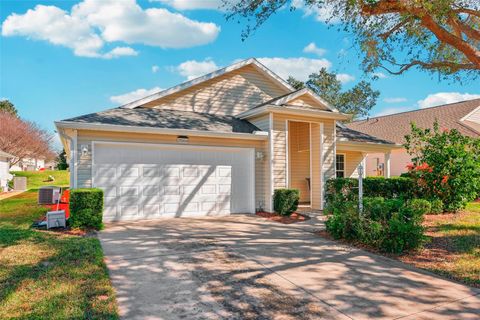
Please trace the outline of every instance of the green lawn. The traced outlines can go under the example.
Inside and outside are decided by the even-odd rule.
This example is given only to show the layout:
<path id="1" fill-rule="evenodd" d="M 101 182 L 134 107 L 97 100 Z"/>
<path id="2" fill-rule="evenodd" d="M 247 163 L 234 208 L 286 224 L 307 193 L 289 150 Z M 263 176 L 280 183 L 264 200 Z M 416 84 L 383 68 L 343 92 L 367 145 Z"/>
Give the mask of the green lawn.
<path id="1" fill-rule="evenodd" d="M 425 248 L 417 252 L 408 255 L 402 258 L 406 262 L 412 263 L 420 267 L 443 275 L 476 287 L 480 287 L 480 203 L 469 203 L 465 210 L 456 214 L 432 215 L 426 216 L 426 220 L 427 230 L 426 235 L 430 238 L 430 242 L 426 244 Z"/>
<path id="2" fill-rule="evenodd" d="M 118 315 L 114 294 L 103 259 L 103 254 L 98 238 L 88 237 L 58 232 L 41 231 L 30 228 L 32 221 L 47 211 L 36 203 L 37 191 L 31 190 L 0 202 L 0 319 L 117 319 Z M 42 182 L 42 175 L 38 173 L 30 174 L 29 188 L 37 188 Z M 64 184 L 68 179 L 66 172 L 54 171 L 61 174 L 55 184 Z"/>
<path id="3" fill-rule="evenodd" d="M 46 170 L 44 171 L 15 171 L 11 173 L 17 176 L 27 177 L 27 189 L 36 189 L 42 186 L 48 185 L 63 186 L 69 186 L 69 172 L 65 170 Z M 54 177 L 54 181 L 47 181 L 50 175 Z"/>

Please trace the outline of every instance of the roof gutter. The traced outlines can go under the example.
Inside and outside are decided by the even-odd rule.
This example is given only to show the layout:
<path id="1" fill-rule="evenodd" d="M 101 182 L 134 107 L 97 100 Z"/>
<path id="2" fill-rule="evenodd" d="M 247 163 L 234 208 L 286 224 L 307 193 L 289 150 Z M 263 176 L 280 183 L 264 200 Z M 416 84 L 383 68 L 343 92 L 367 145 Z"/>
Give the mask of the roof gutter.
<path id="1" fill-rule="evenodd" d="M 272 112 L 282 114 L 294 115 L 301 116 L 310 116 L 314 117 L 331 119 L 340 120 L 350 120 L 352 116 L 341 113 L 318 110 L 309 110 L 300 108 L 296 109 L 291 108 L 270 106 L 267 105 L 256 108 L 248 110 L 236 116 L 241 119 L 247 119 L 251 118 L 268 113 Z"/>
<path id="2" fill-rule="evenodd" d="M 346 147 L 351 150 L 362 151 L 385 151 L 397 149 L 402 149 L 404 145 L 393 143 L 390 144 L 386 143 L 364 142 L 344 140 L 345 139 L 337 139 L 337 149 L 344 147 Z"/>
<path id="3" fill-rule="evenodd" d="M 123 125 L 100 124 L 88 123 L 82 123 L 71 121 L 58 121 L 54 124 L 60 129 L 66 129 L 89 130 L 100 131 L 123 132 L 157 134 L 180 135 L 188 135 L 204 137 L 229 138 L 255 140 L 268 140 L 268 132 L 260 131 L 256 131 L 251 133 L 216 132 L 200 130 L 176 129 L 159 128 Z"/>

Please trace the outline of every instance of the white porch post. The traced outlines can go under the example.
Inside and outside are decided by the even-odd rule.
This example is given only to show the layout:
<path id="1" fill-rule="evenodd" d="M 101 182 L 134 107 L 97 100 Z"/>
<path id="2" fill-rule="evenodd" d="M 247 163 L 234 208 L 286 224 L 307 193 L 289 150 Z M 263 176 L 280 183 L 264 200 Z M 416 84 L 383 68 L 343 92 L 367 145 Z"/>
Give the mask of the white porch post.
<path id="1" fill-rule="evenodd" d="M 362 177 L 365 178 L 366 178 L 367 174 L 366 171 L 367 173 L 367 160 L 366 162 L 367 156 L 369 154 L 365 153 L 362 153 L 362 161 L 361 163 L 363 167 L 363 173 Z"/>
<path id="2" fill-rule="evenodd" d="M 384 154 L 384 174 L 385 178 L 390 178 L 390 162 L 391 152 L 389 151 L 385 153 Z"/>

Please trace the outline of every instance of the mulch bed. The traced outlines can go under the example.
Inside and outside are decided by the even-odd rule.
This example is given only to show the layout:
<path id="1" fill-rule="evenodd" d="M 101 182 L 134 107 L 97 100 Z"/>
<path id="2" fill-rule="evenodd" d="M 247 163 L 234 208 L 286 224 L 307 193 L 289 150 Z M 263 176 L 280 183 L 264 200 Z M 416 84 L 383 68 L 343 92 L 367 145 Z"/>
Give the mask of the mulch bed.
<path id="1" fill-rule="evenodd" d="M 289 224 L 306 221 L 310 219 L 310 217 L 306 215 L 298 213 L 297 212 L 293 213 L 289 216 L 281 216 L 275 213 L 261 212 L 257 212 L 256 215 L 267 219 L 273 221 L 284 224 Z"/>
<path id="2" fill-rule="evenodd" d="M 444 221 L 451 221 L 453 216 L 454 217 L 464 213 L 458 213 L 456 214 L 426 215 L 423 225 L 426 229 L 424 234 L 429 237 L 429 241 L 422 248 L 401 254 L 392 254 L 386 253 L 358 241 L 341 239 L 334 239 L 325 229 L 315 233 L 320 236 L 346 245 L 350 245 L 369 252 L 385 256 L 414 266 L 418 268 L 435 271 L 448 279 L 469 285 L 480 289 L 480 285 L 476 283 L 466 282 L 461 278 L 457 277 L 446 270 L 442 273 L 442 264 L 446 264 L 453 263 L 460 256 L 452 247 L 451 242 L 443 237 L 438 236 L 435 232 L 437 227 L 437 222 Z"/>

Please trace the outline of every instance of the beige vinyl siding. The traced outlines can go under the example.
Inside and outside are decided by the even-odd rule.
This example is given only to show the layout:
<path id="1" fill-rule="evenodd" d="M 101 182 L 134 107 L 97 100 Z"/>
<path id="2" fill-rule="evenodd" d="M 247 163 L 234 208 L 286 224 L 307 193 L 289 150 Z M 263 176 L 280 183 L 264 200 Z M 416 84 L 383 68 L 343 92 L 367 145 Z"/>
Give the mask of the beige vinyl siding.
<path id="1" fill-rule="evenodd" d="M 310 132 L 311 136 L 311 171 L 312 175 L 311 180 L 311 185 L 312 193 L 311 204 L 312 208 L 317 209 L 321 208 L 323 194 L 322 190 L 321 165 L 321 154 L 320 150 L 321 146 L 321 131 L 320 124 L 316 123 L 312 123 Z"/>
<path id="2" fill-rule="evenodd" d="M 324 175 L 325 181 L 329 179 L 335 178 L 336 174 L 335 167 L 335 134 L 336 136 L 335 127 L 335 120 L 323 120 L 324 126 L 324 140 L 323 151 L 324 159 L 323 163 Z"/>
<path id="3" fill-rule="evenodd" d="M 179 92 L 160 98 L 145 105 L 145 107 L 152 107 L 208 113 L 223 115 L 235 115 L 250 109 L 275 97 L 285 94 L 287 90 L 279 85 L 257 70 L 254 66 L 249 65 L 244 67 L 188 88 Z"/>
<path id="4" fill-rule="evenodd" d="M 288 119 L 281 115 L 273 114 L 272 134 L 273 152 L 273 181 L 274 189 L 287 188 L 286 181 L 286 175 L 287 171 L 286 160 L 287 155 L 286 151 L 286 120 Z"/>
<path id="5" fill-rule="evenodd" d="M 464 118 L 464 123 L 475 130 L 480 133 L 480 107 L 476 109 L 465 119 Z"/>
<path id="6" fill-rule="evenodd" d="M 105 132 L 98 131 L 78 130 L 78 142 L 77 146 L 78 157 L 77 176 L 78 182 L 77 187 L 82 188 L 88 188 L 92 187 L 92 152 L 87 155 L 82 155 L 81 149 L 83 145 L 88 145 L 89 150 L 92 151 L 92 141 L 99 141 L 134 142 L 140 143 L 177 144 L 176 139 L 177 135 L 161 135 L 151 134 L 129 133 Z M 215 138 L 190 136 L 188 145 L 218 146 L 255 148 L 255 152 L 260 151 L 266 153 L 267 145 L 267 141 L 249 140 L 225 138 Z M 265 208 L 266 202 L 267 187 L 266 168 L 266 157 L 262 160 L 255 158 L 255 204 L 257 208 L 261 203 Z"/>
<path id="7" fill-rule="evenodd" d="M 300 202 L 306 202 L 310 201 L 310 192 L 306 178 L 310 178 L 310 141 L 309 137 L 310 133 L 310 128 L 309 123 L 299 122 L 289 122 L 289 165 L 289 187 L 297 189 L 300 191 Z"/>
<path id="8" fill-rule="evenodd" d="M 247 120 L 251 123 L 263 131 L 268 132 L 270 128 L 269 115 L 270 114 L 266 114 L 261 116 L 249 119 Z"/>
<path id="9" fill-rule="evenodd" d="M 337 154 L 344 154 L 345 156 L 345 177 L 354 178 L 358 178 L 358 165 L 362 162 L 363 158 L 363 156 L 362 152 L 348 151 L 337 150 Z"/>
<path id="10" fill-rule="evenodd" d="M 322 110 L 326 110 L 327 108 L 312 97 L 307 94 L 305 94 L 301 96 L 296 98 L 289 102 L 287 103 L 290 105 L 301 106 L 313 108 L 317 108 Z"/>
<path id="11" fill-rule="evenodd" d="M 325 180 L 335 177 L 335 147 L 334 143 L 335 139 L 335 121 L 330 119 L 326 119 L 296 116 L 291 115 L 273 114 L 272 138 L 274 147 L 273 164 L 273 173 L 274 189 L 286 187 L 287 158 L 286 155 L 286 135 L 285 126 L 286 120 L 297 121 L 301 121 L 323 123 L 324 142 L 323 145 L 323 171 Z M 312 163 L 311 161 L 312 169 L 311 183 L 312 191 L 312 206 L 317 209 L 320 208 L 322 194 L 320 184 L 320 138 L 320 124 L 312 125 Z M 318 168 L 318 171 L 313 171 L 314 167 Z M 319 183 L 317 186 L 315 190 L 315 183 Z"/>

